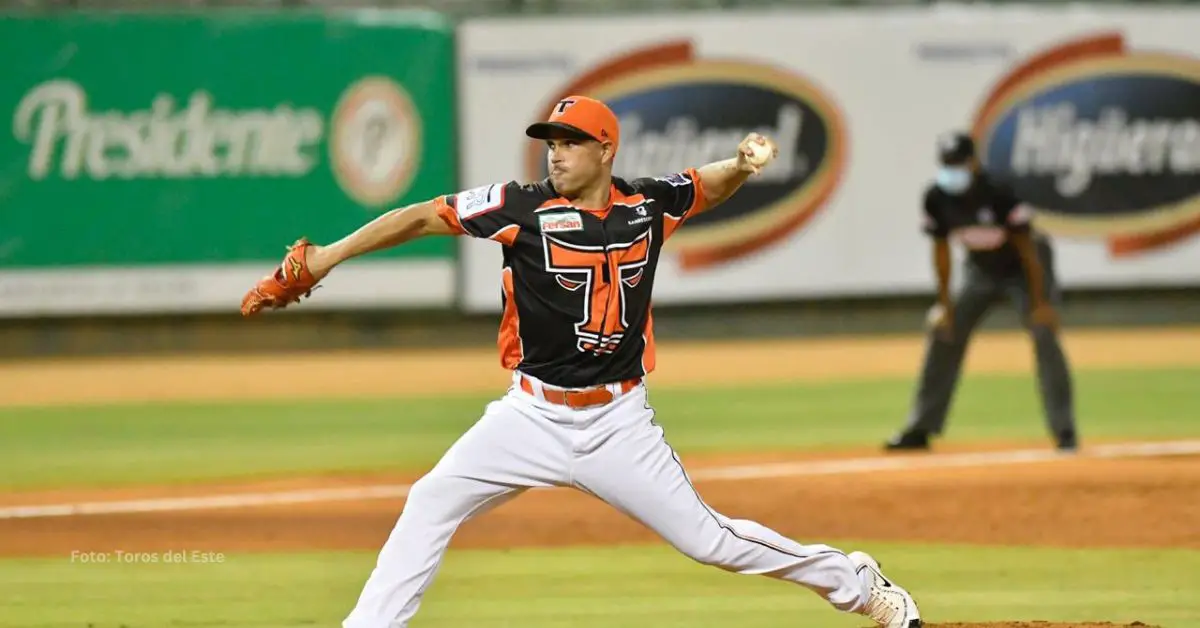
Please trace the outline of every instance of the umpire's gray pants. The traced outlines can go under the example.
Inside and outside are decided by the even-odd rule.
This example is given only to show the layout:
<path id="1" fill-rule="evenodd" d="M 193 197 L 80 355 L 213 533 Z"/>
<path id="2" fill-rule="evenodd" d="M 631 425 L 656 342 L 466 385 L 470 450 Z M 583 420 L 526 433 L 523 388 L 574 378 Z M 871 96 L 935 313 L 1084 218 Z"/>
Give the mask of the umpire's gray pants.
<path id="1" fill-rule="evenodd" d="M 943 340 L 932 329 L 927 340 L 925 359 L 906 431 L 918 431 L 930 434 L 942 434 L 953 395 L 960 377 L 962 363 L 971 334 L 998 298 L 1006 294 L 1017 309 L 1031 335 L 1035 349 L 1039 389 L 1046 423 L 1054 436 L 1075 428 L 1072 380 L 1065 355 L 1055 331 L 1041 326 L 1032 326 L 1028 320 L 1030 297 L 1027 282 L 1023 273 L 1001 278 L 993 277 L 967 262 L 963 284 L 954 297 L 953 339 Z M 1043 283 L 1048 301 L 1057 308 L 1062 300 L 1054 268 L 1053 251 L 1048 243 L 1038 237 L 1036 241 L 1043 268 Z"/>

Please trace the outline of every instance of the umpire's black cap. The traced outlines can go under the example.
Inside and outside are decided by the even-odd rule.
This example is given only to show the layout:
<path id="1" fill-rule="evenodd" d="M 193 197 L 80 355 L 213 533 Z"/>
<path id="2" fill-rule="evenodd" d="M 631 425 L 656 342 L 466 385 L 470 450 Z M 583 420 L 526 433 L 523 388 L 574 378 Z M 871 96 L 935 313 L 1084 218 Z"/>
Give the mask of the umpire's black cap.
<path id="1" fill-rule="evenodd" d="M 941 135 L 938 140 L 938 158 L 940 163 L 944 165 L 961 165 L 969 162 L 975 155 L 975 144 L 972 138 L 966 133 L 955 131 Z"/>

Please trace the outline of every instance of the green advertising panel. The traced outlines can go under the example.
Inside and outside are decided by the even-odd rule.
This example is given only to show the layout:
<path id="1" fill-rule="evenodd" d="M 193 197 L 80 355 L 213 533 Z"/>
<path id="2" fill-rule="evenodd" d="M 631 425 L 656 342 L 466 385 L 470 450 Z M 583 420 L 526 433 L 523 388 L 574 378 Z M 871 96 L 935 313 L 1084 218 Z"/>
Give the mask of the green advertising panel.
<path id="1" fill-rule="evenodd" d="M 6 122 L 0 141 L 0 313 L 221 309 L 227 307 L 301 234 L 321 242 L 337 238 L 390 208 L 450 191 L 456 183 L 453 26 L 435 14 L 370 11 L 323 14 L 300 12 L 209 12 L 190 14 L 67 14 L 49 17 L 7 17 L 0 22 L 0 113 Z M 454 242 L 438 237 L 370 256 L 371 261 L 349 266 L 334 288 L 313 294 L 314 306 L 448 304 L 452 294 L 452 281 Z"/>

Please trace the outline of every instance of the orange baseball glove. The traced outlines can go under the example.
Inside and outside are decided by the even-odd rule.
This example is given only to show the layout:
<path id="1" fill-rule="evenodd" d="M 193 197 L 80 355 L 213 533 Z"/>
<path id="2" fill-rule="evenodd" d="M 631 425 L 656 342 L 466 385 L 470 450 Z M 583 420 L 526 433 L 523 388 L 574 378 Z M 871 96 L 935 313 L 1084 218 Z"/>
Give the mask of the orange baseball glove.
<path id="1" fill-rule="evenodd" d="M 262 278 L 243 297 L 241 311 L 243 316 L 252 316 L 264 308 L 281 309 L 293 302 L 299 302 L 302 297 L 308 297 L 316 286 L 317 280 L 309 270 L 306 259 L 307 249 L 314 245 L 305 238 L 301 238 L 288 248 L 288 252 L 275 272 Z"/>

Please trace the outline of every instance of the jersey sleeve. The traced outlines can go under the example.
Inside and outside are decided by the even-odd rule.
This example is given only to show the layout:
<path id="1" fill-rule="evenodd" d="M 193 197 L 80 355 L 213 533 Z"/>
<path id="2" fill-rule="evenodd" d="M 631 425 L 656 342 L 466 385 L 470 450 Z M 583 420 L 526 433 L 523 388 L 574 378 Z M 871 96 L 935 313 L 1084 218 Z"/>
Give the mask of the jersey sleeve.
<path id="1" fill-rule="evenodd" d="M 942 239 L 947 238 L 950 231 L 939 213 L 939 209 L 934 197 L 934 193 L 932 189 L 926 191 L 923 201 L 922 220 L 922 231 L 927 235 L 933 238 Z"/>
<path id="2" fill-rule="evenodd" d="M 457 234 L 496 240 L 510 245 L 520 228 L 518 221 L 519 185 L 511 181 L 506 183 L 498 183 L 476 187 L 453 194 L 443 195 L 435 199 L 438 214 Z"/>
<path id="3" fill-rule="evenodd" d="M 997 213 L 1003 220 L 1008 231 L 1015 233 L 1030 232 L 1033 215 L 1032 208 L 1015 195 L 1011 188 L 1004 186 L 998 186 L 996 192 L 995 209 Z"/>
<path id="4" fill-rule="evenodd" d="M 661 177 L 648 177 L 636 179 L 631 182 L 635 190 L 653 202 L 664 217 L 664 229 L 665 237 L 669 238 L 671 233 L 691 216 L 706 209 L 703 185 L 696 169 L 690 168 L 680 172 Z"/>

